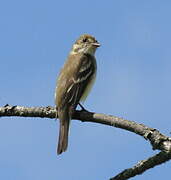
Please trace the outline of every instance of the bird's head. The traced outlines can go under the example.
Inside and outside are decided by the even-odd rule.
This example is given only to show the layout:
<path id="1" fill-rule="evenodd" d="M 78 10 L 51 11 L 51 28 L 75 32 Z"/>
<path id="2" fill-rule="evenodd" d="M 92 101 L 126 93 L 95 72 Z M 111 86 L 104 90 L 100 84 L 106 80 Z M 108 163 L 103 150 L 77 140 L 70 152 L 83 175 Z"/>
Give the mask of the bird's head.
<path id="1" fill-rule="evenodd" d="M 91 55 L 94 55 L 95 52 L 98 46 L 99 48 L 100 44 L 93 36 L 86 34 L 84 34 L 80 36 L 79 39 L 77 39 L 72 48 L 71 54 L 72 52 L 72 54 L 83 53 L 87 53 Z"/>

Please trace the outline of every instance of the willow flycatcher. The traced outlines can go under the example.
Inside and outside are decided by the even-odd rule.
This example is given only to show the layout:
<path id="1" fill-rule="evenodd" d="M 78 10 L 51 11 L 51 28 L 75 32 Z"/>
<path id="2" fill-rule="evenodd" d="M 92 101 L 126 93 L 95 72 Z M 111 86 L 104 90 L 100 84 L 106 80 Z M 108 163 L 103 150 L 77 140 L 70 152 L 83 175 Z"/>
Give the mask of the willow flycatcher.
<path id="1" fill-rule="evenodd" d="M 68 144 L 68 137 L 69 127 L 70 121 L 75 110 L 80 101 L 84 101 L 86 98 L 95 80 L 97 67 L 96 63 L 95 54 L 96 49 L 101 45 L 98 42 L 93 36 L 86 34 L 80 36 L 78 40 L 74 43 L 67 59 L 60 73 L 58 78 L 57 83 L 55 94 L 55 101 L 57 113 L 58 117 L 60 121 L 59 138 L 58 143 L 57 154 L 61 154 L 62 152 L 66 151 Z"/>

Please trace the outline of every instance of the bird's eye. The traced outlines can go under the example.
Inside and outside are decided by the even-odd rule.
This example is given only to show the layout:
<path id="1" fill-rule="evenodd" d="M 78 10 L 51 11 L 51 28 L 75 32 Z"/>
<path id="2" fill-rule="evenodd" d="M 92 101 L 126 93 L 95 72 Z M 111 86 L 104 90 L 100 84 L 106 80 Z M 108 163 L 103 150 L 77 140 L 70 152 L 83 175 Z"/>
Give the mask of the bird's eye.
<path id="1" fill-rule="evenodd" d="M 87 38 L 85 38 L 81 41 L 86 42 L 87 42 Z"/>

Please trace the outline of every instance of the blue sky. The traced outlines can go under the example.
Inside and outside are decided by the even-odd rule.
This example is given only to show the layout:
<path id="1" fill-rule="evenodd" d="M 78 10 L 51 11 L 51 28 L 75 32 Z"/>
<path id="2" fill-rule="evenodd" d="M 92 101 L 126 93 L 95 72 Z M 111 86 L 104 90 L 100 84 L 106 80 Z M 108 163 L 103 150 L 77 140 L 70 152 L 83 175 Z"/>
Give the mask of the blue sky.
<path id="1" fill-rule="evenodd" d="M 110 0 L 106 1 L 90 0 L 83 1 L 75 0 L 70 1 L 40 0 L 31 0 L 27 1 L 21 0 L 8 0 L 0 2 L 0 79 L 1 85 L 0 92 L 0 106 L 7 104 L 26 106 L 54 106 L 54 92 L 57 75 L 67 56 L 73 43 L 81 34 L 86 33 L 94 35 L 101 45 L 96 54 L 98 67 L 97 80 L 90 95 L 85 103 L 85 107 L 91 111 L 119 116 L 156 128 L 166 135 L 170 135 L 171 127 L 170 119 L 171 87 L 171 25 L 170 21 L 171 17 L 171 1 L 146 0 L 142 1 Z M 55 120 L 35 118 L 0 117 L 0 179 L 9 180 L 35 180 L 39 179 L 43 180 L 70 179 L 79 180 L 96 179 L 103 180 L 113 176 L 122 170 L 133 166 L 139 161 L 154 155 L 158 151 L 152 151 L 150 144 L 140 137 L 132 133 L 123 130 L 92 123 L 82 123 L 78 121 L 72 121 L 70 135 L 68 151 L 60 156 L 56 156 L 56 149 L 59 124 Z M 170 162 L 148 171 L 142 175 L 134 178 L 135 180 L 170 179 Z"/>

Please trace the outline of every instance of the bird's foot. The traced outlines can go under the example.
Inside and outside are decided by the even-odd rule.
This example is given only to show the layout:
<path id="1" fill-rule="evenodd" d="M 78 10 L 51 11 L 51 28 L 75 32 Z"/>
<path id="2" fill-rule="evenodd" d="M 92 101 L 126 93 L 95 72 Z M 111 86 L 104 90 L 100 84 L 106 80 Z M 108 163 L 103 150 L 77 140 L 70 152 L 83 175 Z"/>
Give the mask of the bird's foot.
<path id="1" fill-rule="evenodd" d="M 89 112 L 87 111 L 89 110 L 87 110 L 83 107 L 84 106 L 80 104 L 82 103 L 78 103 L 79 107 L 80 105 L 81 111 Z"/>

